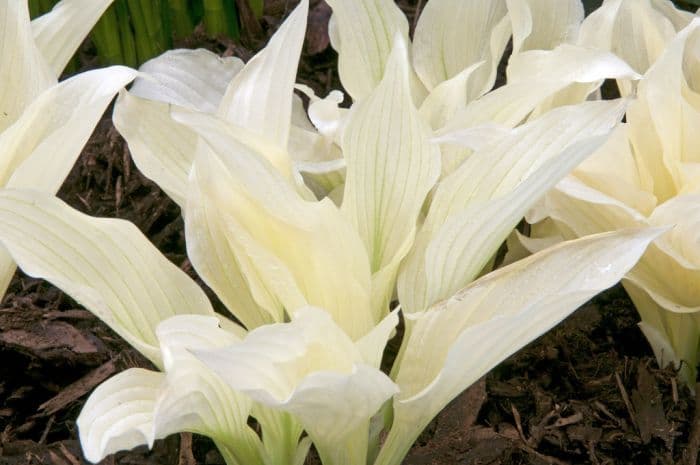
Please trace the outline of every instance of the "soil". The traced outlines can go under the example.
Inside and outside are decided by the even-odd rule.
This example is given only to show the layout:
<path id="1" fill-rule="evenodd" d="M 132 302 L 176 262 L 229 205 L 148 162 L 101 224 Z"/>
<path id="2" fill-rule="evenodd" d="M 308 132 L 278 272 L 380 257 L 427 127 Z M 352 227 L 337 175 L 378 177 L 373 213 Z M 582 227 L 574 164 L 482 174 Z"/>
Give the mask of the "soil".
<path id="1" fill-rule="evenodd" d="M 658 369 L 649 347 L 637 327 L 638 316 L 624 290 L 619 285 L 593 299 L 563 323 L 500 365 L 446 408 L 419 439 L 404 463 L 413 465 L 628 464 L 672 465 L 684 461 L 693 418 L 694 400 L 671 369 Z M 102 381 L 127 367 L 153 367 L 108 328 L 55 287 L 17 272 L 0 309 L 0 465 L 74 465 L 86 463 L 80 453 L 75 421 L 89 392 Z M 136 171 L 125 144 L 110 122 L 111 110 L 106 113 L 58 195 L 75 208 L 92 215 L 124 218 L 135 223 L 171 261 L 196 277 L 186 257 L 182 218 L 177 207 L 159 188 Z M 182 433 L 156 443 L 151 451 L 141 448 L 112 456 L 101 463 L 130 465 L 163 464 L 171 465 L 224 464 L 211 440 Z M 325 27 L 329 13 L 327 5 L 315 0 L 310 20 L 310 35 L 300 67 L 300 79 L 322 95 L 339 86 L 334 52 L 329 48 Z M 236 54 L 248 59 L 273 31 L 289 6 L 285 0 L 271 1 L 262 22 L 247 27 L 249 32 L 240 44 L 195 34 L 185 45 L 203 46 L 223 54 Z M 411 21 L 422 0 L 401 2 Z M 89 57 L 91 51 L 88 43 L 82 52 Z M 319 463 L 312 452 L 308 463 Z"/>

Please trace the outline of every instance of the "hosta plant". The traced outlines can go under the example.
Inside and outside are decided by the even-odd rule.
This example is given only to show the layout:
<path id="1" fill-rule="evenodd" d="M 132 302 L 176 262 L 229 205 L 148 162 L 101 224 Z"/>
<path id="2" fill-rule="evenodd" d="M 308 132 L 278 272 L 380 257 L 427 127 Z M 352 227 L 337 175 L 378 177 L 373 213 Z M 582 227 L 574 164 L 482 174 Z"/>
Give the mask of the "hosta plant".
<path id="1" fill-rule="evenodd" d="M 305 31 L 308 2 L 303 0 L 263 50 L 246 64 L 200 52 L 173 52 L 146 64 L 132 90 L 121 94 L 113 116 L 141 168 L 180 204 L 184 218 L 189 260 L 224 304 L 231 315 L 215 314 L 203 291 L 185 273 L 168 261 L 128 221 L 86 217 L 46 193 L 11 188 L 0 192 L 0 240 L 26 273 L 50 280 L 96 314 L 152 362 L 158 371 L 132 368 L 108 380 L 90 396 L 77 422 L 86 458 L 95 462 L 115 451 L 148 443 L 177 431 L 191 431 L 212 437 L 228 464 L 301 464 L 312 441 L 324 464 L 399 464 L 424 427 L 447 403 L 502 360 L 556 324 L 593 295 L 620 280 L 661 230 L 648 228 L 609 233 L 561 244 L 489 274 L 491 260 L 512 228 L 535 201 L 603 143 L 626 109 L 626 100 L 571 103 L 585 99 L 604 77 L 635 78 L 635 72 L 608 53 L 590 53 L 597 70 L 574 69 L 550 81 L 520 60 L 512 75 L 528 78 L 504 87 L 512 97 L 527 89 L 533 92 L 507 121 L 485 116 L 488 108 L 498 115 L 514 102 L 495 92 L 459 102 L 448 114 L 465 111 L 448 140 L 468 147 L 450 170 L 443 170 L 444 146 L 435 141 L 433 112 L 421 111 L 425 85 L 417 81 L 405 36 L 387 27 L 388 53 L 373 57 L 382 69 L 359 91 L 350 110 L 338 109 L 338 93 L 321 100 L 312 95 L 308 121 L 293 93 L 297 62 Z M 340 58 L 357 50 L 352 41 L 371 39 L 363 48 L 371 55 L 386 37 L 371 36 L 369 22 L 355 22 L 366 30 L 355 38 L 343 34 L 346 20 L 376 18 L 405 25 L 391 1 L 333 2 Z M 400 350 L 389 371 L 380 370 L 385 348 L 402 315 L 405 323 Z M 535 64 L 565 62 L 573 46 L 530 56 Z M 534 2 L 507 2 L 526 8 L 532 29 Z M 495 2 L 471 2 L 483 13 Z M 451 102 L 435 88 L 431 92 L 437 102 Z M 421 23 L 434 28 L 441 15 Z M 249 417 L 256 419 L 261 435 L 249 425 Z M 302 137 L 315 143 L 304 151 Z"/>
<path id="2" fill-rule="evenodd" d="M 700 221 L 700 137 L 700 18 L 691 19 L 676 10 L 658 11 L 645 2 L 606 2 L 603 8 L 621 7 L 616 13 L 599 18 L 592 15 L 596 31 L 615 30 L 612 24 L 627 24 L 626 29 L 637 32 L 633 40 L 625 41 L 632 49 L 616 50 L 640 71 L 645 73 L 636 90 L 637 99 L 628 106 L 625 124 L 620 125 L 606 144 L 547 195 L 542 209 L 538 209 L 531 219 L 535 221 L 548 215 L 551 219 L 533 226 L 533 238 L 520 238 L 529 249 L 536 250 L 553 231 L 566 238 L 636 226 L 653 225 L 674 225 L 673 229 L 655 241 L 635 268 L 625 276 L 623 283 L 641 316 L 640 326 L 650 343 L 661 366 L 674 363 L 688 385 L 694 388 L 700 338 L 700 248 L 698 241 L 698 225 Z"/>
<path id="3" fill-rule="evenodd" d="M 38 189 L 53 194 L 58 190 L 103 112 L 118 90 L 132 80 L 137 72 L 126 68 L 111 68 L 83 73 L 59 83 L 58 77 L 74 52 L 102 13 L 112 0 L 63 0 L 50 12 L 30 22 L 27 0 L 3 0 L 0 4 L 0 41 L 2 48 L 0 55 L 0 163 L 0 185 L 5 187 Z M 5 250 L 0 250 L 0 296 L 4 294 L 15 269 L 15 265 Z"/>

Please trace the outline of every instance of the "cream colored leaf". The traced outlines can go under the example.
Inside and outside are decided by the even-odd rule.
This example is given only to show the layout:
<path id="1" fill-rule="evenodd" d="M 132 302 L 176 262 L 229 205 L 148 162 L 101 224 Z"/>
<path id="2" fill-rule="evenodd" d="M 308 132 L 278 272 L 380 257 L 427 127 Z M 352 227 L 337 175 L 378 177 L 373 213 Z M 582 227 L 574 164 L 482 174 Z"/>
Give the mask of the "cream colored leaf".
<path id="1" fill-rule="evenodd" d="M 212 314 L 213 310 L 202 289 L 179 268 L 167 260 L 143 235 L 133 224 L 123 220 L 90 217 L 78 212 L 51 195 L 39 192 L 7 189 L 0 193 L 0 240 L 25 273 L 48 280 L 86 307 L 158 366 L 162 364 L 155 333 L 156 326 L 165 319 L 176 314 Z"/>
<path id="2" fill-rule="evenodd" d="M 700 319 L 698 313 L 676 313 L 659 304 L 646 290 L 624 278 L 623 284 L 642 320 L 639 324 L 641 329 L 651 346 L 659 366 L 666 367 L 670 364 L 679 371 L 680 378 L 690 389 L 694 389 L 697 379 L 698 343 L 700 339 Z"/>
<path id="3" fill-rule="evenodd" d="M 579 28 L 584 16 L 584 8 L 580 0 L 506 0 L 508 7 L 508 13 L 511 19 L 513 34 L 513 54 L 529 50 L 550 50 L 563 43 L 573 43 L 577 37 Z"/>
<path id="4" fill-rule="evenodd" d="M 185 431 L 206 435 L 213 439 L 229 464 L 263 465 L 264 461 L 260 438 L 246 423 L 253 403 L 247 396 L 235 392 L 191 354 L 189 350 L 212 350 L 238 342 L 240 338 L 218 327 L 219 320 L 214 316 L 180 315 L 161 322 L 156 330 L 164 362 L 165 374 L 139 369 L 131 369 L 112 378 L 98 387 L 88 400 L 78 420 L 81 441 L 86 457 L 92 461 L 100 460 L 112 452 L 145 444 L 152 448 L 154 440 L 163 438 L 171 434 Z"/>
<path id="5" fill-rule="evenodd" d="M 33 39 L 26 0 L 4 0 L 0 5 L 0 83 L 0 133 L 17 120 L 29 104 L 40 94 L 50 87 L 56 84 L 56 77 L 49 67 Z"/>
<path id="6" fill-rule="evenodd" d="M 143 99 L 134 95 L 130 92 L 122 91 L 118 97 L 112 118 L 114 125 L 127 142 L 131 156 L 140 172 L 153 181 L 162 189 L 184 210 L 186 201 L 188 177 L 194 158 L 197 141 L 197 134 L 185 125 L 174 121 L 170 115 L 170 104 Z"/>
<path id="7" fill-rule="evenodd" d="M 328 463 L 364 463 L 366 459 L 369 419 L 384 402 L 398 391 L 389 378 L 377 369 L 364 363 L 363 356 L 350 339 L 323 310 L 307 307 L 296 311 L 291 323 L 271 325 L 252 331 L 243 342 L 217 351 L 196 351 L 196 356 L 215 371 L 226 382 L 235 389 L 247 394 L 257 401 L 276 409 L 290 412 L 297 418 L 311 437 L 323 460 Z M 344 457 L 343 462 L 335 462 L 339 457 Z M 381 352 L 383 348 L 380 343 L 376 348 Z"/>
<path id="8" fill-rule="evenodd" d="M 657 229 L 638 229 L 592 236 L 556 246 L 489 274 L 425 312 L 408 316 L 400 366 L 394 379 L 402 390 L 394 402 L 394 418 L 392 426 L 376 464 L 393 463 L 382 456 L 405 453 L 423 428 L 454 397 L 504 359 L 552 327 L 597 293 L 614 284 L 635 264 L 650 242 L 664 231 Z"/>
<path id="9" fill-rule="evenodd" d="M 33 36 L 40 51 L 48 63 L 55 77 L 59 77 L 75 52 L 107 8 L 112 4 L 114 0 L 62 0 L 54 6 L 52 10 L 31 22 Z"/>
<path id="10" fill-rule="evenodd" d="M 124 67 L 111 67 L 82 73 L 47 90 L 37 97 L 13 125 L 0 134 L 0 185 L 13 188 L 38 188 L 45 192 L 56 193 L 62 184 L 108 105 L 119 90 L 130 82 L 137 75 L 134 70 Z"/>
<path id="11" fill-rule="evenodd" d="M 438 134 L 444 134 L 485 123 L 493 123 L 513 127 L 519 124 L 538 106 L 557 93 L 574 84 L 582 84 L 591 91 L 605 78 L 625 78 L 632 79 L 640 77 L 628 65 L 610 53 L 564 44 L 551 51 L 528 51 L 512 57 L 508 69 L 508 84 L 487 94 L 456 113 L 453 117 Z M 578 103 L 585 99 L 585 95 L 578 101 L 572 101 L 567 103 Z"/>
<path id="12" fill-rule="evenodd" d="M 260 439 L 247 423 L 253 404 L 251 398 L 234 391 L 215 374 L 192 355 L 193 351 L 220 349 L 239 342 L 242 338 L 219 327 L 221 317 L 194 315 L 178 315 L 159 324 L 156 331 L 163 356 L 166 378 L 153 411 L 153 439 L 184 431 L 198 433 L 212 438 L 218 446 L 222 448 L 222 453 L 232 455 L 239 464 L 262 464 L 264 459 Z"/>
<path id="13" fill-rule="evenodd" d="M 510 29 L 505 0 L 431 0 L 424 8 L 417 24 L 414 37 L 413 58 L 416 71 L 428 90 L 432 90 L 442 82 L 451 79 L 473 64 L 484 61 L 484 65 L 477 70 L 475 75 L 469 82 L 468 96 L 470 100 L 482 95 L 493 86 L 496 68 L 501 58 L 510 34 Z"/>
<path id="14" fill-rule="evenodd" d="M 266 138 L 279 147 L 286 149 L 289 136 L 292 112 L 292 103 L 295 78 L 305 32 L 308 9 L 308 0 L 302 0 L 273 36 L 263 50 L 253 57 L 231 82 L 219 107 L 218 114 L 228 121 L 253 133 Z"/>
<path id="15" fill-rule="evenodd" d="M 90 395 L 77 420 L 81 445 L 86 459 L 94 463 L 117 451 L 131 448 L 150 443 L 153 429 L 153 411 L 162 385 L 165 381 L 165 374 L 139 368 L 131 368 L 111 378 L 102 384 Z"/>
<path id="16" fill-rule="evenodd" d="M 394 39 L 398 35 L 408 44 L 408 22 L 398 6 L 391 0 L 331 0 L 327 2 L 333 10 L 332 22 L 335 39 L 332 43 L 339 54 L 338 71 L 344 87 L 355 101 L 361 100 L 371 93 L 383 78 L 387 61 L 394 45 Z"/>
<path id="17" fill-rule="evenodd" d="M 578 44 L 585 46 L 613 52 L 628 63 L 639 73 L 645 73 L 663 51 L 666 45 L 675 35 L 675 30 L 672 23 L 660 12 L 654 9 L 650 0 L 607 0 L 604 4 L 585 19 L 581 26 Z"/>
<path id="18" fill-rule="evenodd" d="M 178 49 L 168 51 L 144 63 L 139 69 L 140 75 L 130 90 L 132 95 L 142 98 L 180 106 L 203 112 L 212 113 L 216 112 L 231 80 L 240 73 L 244 66 L 243 61 L 235 57 L 221 57 L 205 49 L 190 50 L 186 49 Z"/>
<path id="19" fill-rule="evenodd" d="M 249 329 L 284 319 L 283 309 L 279 301 L 267 292 L 264 285 L 252 270 L 246 276 L 245 272 L 253 267 L 248 258 L 233 247 L 236 243 L 228 238 L 228 229 L 221 215 L 220 207 L 207 191 L 212 173 L 201 160 L 193 171 L 189 184 L 188 199 L 184 217 L 188 256 L 198 273 L 222 301 L 233 315 Z"/>
<path id="20" fill-rule="evenodd" d="M 362 102 L 358 104 L 350 116 L 343 137 L 342 146 L 347 165 L 347 170 L 342 208 L 342 212 L 359 233 L 369 256 L 372 272 L 376 273 L 400 259 L 408 252 L 423 202 L 439 176 L 440 168 L 439 149 L 429 141 L 430 131 L 414 106 L 410 95 L 404 45 L 399 40 L 387 66 L 385 76 L 378 87 Z M 393 290 L 393 279 L 386 279 L 383 283 Z"/>
<path id="21" fill-rule="evenodd" d="M 434 129 L 438 129 L 444 126 L 447 121 L 453 117 L 456 111 L 461 109 L 467 105 L 470 101 L 469 88 L 469 82 L 472 77 L 486 62 L 480 61 L 466 68 L 455 76 L 438 84 L 428 95 L 422 103 L 420 107 L 420 114 L 430 125 Z"/>
<path id="22" fill-rule="evenodd" d="M 218 139 L 202 133 L 203 138 L 212 151 L 203 151 L 195 166 L 205 202 L 217 211 L 216 216 L 221 222 L 221 237 L 216 238 L 216 244 L 226 244 L 237 258 L 245 278 L 252 287 L 251 291 L 257 302 L 269 311 L 276 305 L 290 313 L 303 304 L 317 305 L 328 311 L 342 328 L 355 339 L 364 336 L 376 322 L 370 310 L 369 263 L 360 238 L 330 199 L 319 201 L 306 201 L 295 192 L 294 187 L 265 160 L 234 139 Z M 276 321 L 281 321 L 282 315 L 273 313 Z"/>

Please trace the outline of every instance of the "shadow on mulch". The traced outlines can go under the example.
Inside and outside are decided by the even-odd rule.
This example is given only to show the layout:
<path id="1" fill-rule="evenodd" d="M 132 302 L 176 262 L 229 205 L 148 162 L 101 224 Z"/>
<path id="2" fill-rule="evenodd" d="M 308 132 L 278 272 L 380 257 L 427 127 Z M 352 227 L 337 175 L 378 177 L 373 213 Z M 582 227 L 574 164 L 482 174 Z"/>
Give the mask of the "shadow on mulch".
<path id="1" fill-rule="evenodd" d="M 693 413 L 693 400 L 671 369 L 657 369 L 649 347 L 636 326 L 637 314 L 620 286 L 599 295 L 559 326 L 512 357 L 454 401 L 423 433 L 404 463 L 412 465 L 639 464 L 673 465 L 681 461 Z M 89 392 L 106 378 L 129 367 L 150 367 L 149 362 L 123 342 L 110 329 L 54 287 L 18 272 L 0 307 L 0 465 L 74 465 L 86 463 L 81 457 L 75 421 Z M 109 122 L 109 112 L 102 120 L 58 195 L 77 209 L 92 215 L 124 218 L 134 222 L 169 259 L 196 278 L 186 256 L 183 226 L 178 207 L 155 185 L 136 171 L 125 144 Z M 158 442 L 150 452 L 143 448 L 116 454 L 101 463 L 129 465 L 164 464 L 171 465 L 224 464 L 210 440 L 183 433 Z M 335 53 L 329 49 L 325 27 L 329 11 L 324 3 L 315 1 L 310 20 L 311 37 L 300 65 L 299 80 L 323 95 L 340 86 L 335 69 Z M 249 58 L 276 26 L 288 6 L 285 0 L 271 1 L 258 38 L 248 36 L 246 46 L 195 35 L 185 45 L 204 46 L 219 53 Z M 400 1 L 413 25 L 413 14 L 423 1 Z M 213 294 L 207 291 L 217 310 L 226 313 Z M 308 463 L 319 463 L 311 454 Z"/>

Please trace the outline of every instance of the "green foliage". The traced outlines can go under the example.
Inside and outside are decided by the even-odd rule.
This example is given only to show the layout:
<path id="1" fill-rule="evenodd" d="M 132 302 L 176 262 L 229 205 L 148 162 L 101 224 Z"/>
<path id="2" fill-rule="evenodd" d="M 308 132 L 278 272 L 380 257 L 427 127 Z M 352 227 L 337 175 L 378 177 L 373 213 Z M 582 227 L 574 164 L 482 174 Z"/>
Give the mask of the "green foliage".
<path id="1" fill-rule="evenodd" d="M 173 40 L 183 39 L 193 33 L 195 26 L 202 21 L 207 34 L 214 36 L 227 36 L 235 39 L 240 36 L 240 28 L 236 0 L 116 0 L 96 25 L 91 34 L 100 62 L 105 65 L 122 64 L 135 67 L 173 47 Z M 59 0 L 29 0 L 30 15 L 34 18 L 48 12 Z M 256 17 L 261 17 L 263 12 L 263 0 L 250 0 L 250 6 Z M 77 60 L 72 62 L 73 69 L 77 69 Z"/>

